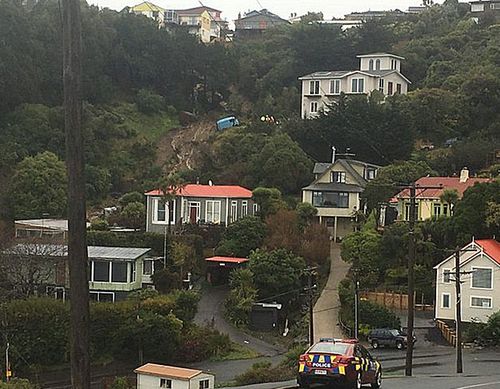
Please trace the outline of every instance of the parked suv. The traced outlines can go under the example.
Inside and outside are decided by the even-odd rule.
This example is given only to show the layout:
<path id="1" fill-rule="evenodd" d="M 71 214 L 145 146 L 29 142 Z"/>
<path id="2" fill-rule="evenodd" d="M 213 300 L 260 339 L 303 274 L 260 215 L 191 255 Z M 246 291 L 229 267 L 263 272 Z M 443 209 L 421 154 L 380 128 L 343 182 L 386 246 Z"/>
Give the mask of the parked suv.
<path id="1" fill-rule="evenodd" d="M 395 347 L 398 349 L 404 349 L 407 345 L 408 340 L 406 334 L 397 329 L 374 329 L 369 332 L 368 336 L 368 340 L 374 349 L 381 347 L 379 346 Z M 413 342 L 416 343 L 416 338 L 413 336 Z"/>

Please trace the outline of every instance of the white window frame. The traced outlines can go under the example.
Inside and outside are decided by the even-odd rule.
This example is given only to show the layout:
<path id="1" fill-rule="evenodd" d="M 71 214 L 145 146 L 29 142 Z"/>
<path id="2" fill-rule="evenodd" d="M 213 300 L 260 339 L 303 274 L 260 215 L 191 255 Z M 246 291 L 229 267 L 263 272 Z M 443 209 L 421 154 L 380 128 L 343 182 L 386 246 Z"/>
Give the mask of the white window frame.
<path id="1" fill-rule="evenodd" d="M 471 295 L 470 300 L 470 308 L 485 309 L 492 310 L 493 308 L 493 298 L 488 296 L 475 296 Z M 490 301 L 490 305 L 489 307 L 473 305 L 472 302 L 474 298 L 479 299 L 483 299 L 488 300 Z"/>
<path id="2" fill-rule="evenodd" d="M 442 216 L 442 204 L 437 202 L 438 203 L 433 203 L 433 217 L 438 218 Z M 436 211 L 436 210 L 438 210 L 437 214 Z"/>
<path id="3" fill-rule="evenodd" d="M 340 95 L 341 91 L 341 80 L 339 79 L 334 79 L 330 81 L 330 94 L 336 95 Z"/>
<path id="4" fill-rule="evenodd" d="M 237 220 L 238 218 L 238 202 L 237 200 L 233 200 L 231 201 L 230 212 L 230 220 L 233 222 Z"/>
<path id="5" fill-rule="evenodd" d="M 95 294 L 96 296 L 97 294 L 97 298 L 96 300 L 97 302 L 101 302 L 100 300 L 100 296 L 103 295 L 111 295 L 112 297 L 112 301 L 114 304 L 115 300 L 115 292 L 101 291 L 96 291 L 91 290 L 89 291 L 89 295 Z"/>
<path id="6" fill-rule="evenodd" d="M 216 224 L 220 224 L 221 220 L 221 210 L 222 212 L 221 200 L 206 200 L 205 203 L 205 222 L 207 223 Z M 214 218 L 215 214 L 215 204 L 218 204 L 219 209 L 218 210 L 218 219 Z M 209 211 L 209 204 L 211 204 L 212 208 L 212 217 L 210 221 L 208 217 Z"/>
<path id="7" fill-rule="evenodd" d="M 394 93 L 398 94 L 402 94 L 402 84 L 400 83 L 396 83 L 396 92 Z"/>
<path id="8" fill-rule="evenodd" d="M 257 212 L 258 214 L 258 205 L 257 203 L 253 203 L 253 208 L 252 206 L 253 212 L 254 216 Z"/>
<path id="9" fill-rule="evenodd" d="M 449 276 L 450 278 L 453 274 L 452 269 L 448 268 L 444 268 L 442 271 L 442 282 L 445 284 L 450 284 L 452 282 L 451 279 L 451 277 L 447 282 L 446 279 L 446 272 L 449 272 Z"/>
<path id="10" fill-rule="evenodd" d="M 472 266 L 471 269 L 472 273 L 473 272 L 470 279 L 470 287 L 471 289 L 488 290 L 493 290 L 494 286 L 493 284 L 494 280 L 494 269 L 491 267 L 476 266 Z M 488 288 L 473 286 L 474 275 L 474 271 L 477 269 L 486 270 L 491 270 L 491 279 L 490 277 L 491 282 L 491 286 L 492 287 Z"/>
<path id="11" fill-rule="evenodd" d="M 379 92 L 384 93 L 385 81 L 382 77 L 381 79 L 380 77 L 379 82 L 378 88 Z"/>
<path id="12" fill-rule="evenodd" d="M 200 380 L 199 381 L 199 389 L 208 389 L 210 386 L 210 380 L 208 379 L 202 379 Z"/>
<path id="13" fill-rule="evenodd" d="M 311 80 L 309 84 L 309 95 L 320 95 L 320 80 Z"/>
<path id="14" fill-rule="evenodd" d="M 442 293 L 441 296 L 441 308 L 444 309 L 451 309 L 451 293 Z M 445 306 L 444 303 L 444 297 L 447 296 L 448 298 L 448 306 Z"/>
<path id="15" fill-rule="evenodd" d="M 192 207 L 196 208 L 197 214 L 196 218 L 196 222 L 198 222 L 200 220 L 201 216 L 201 202 L 197 201 L 188 201 L 187 207 L 188 213 L 187 218 L 187 222 L 191 222 L 191 218 L 190 220 L 191 214 L 191 207 Z"/>
<path id="16" fill-rule="evenodd" d="M 318 113 L 319 111 L 319 103 L 316 101 L 312 101 L 310 104 L 310 112 L 313 113 Z"/>
<path id="17" fill-rule="evenodd" d="M 242 217 L 244 217 L 248 215 L 248 202 L 247 200 L 243 200 L 242 203 Z"/>
<path id="18" fill-rule="evenodd" d="M 376 59 L 375 64 L 375 70 L 380 70 L 381 68 L 381 61 L 380 59 Z"/>
<path id="19" fill-rule="evenodd" d="M 340 171 L 332 171 L 331 174 L 331 182 L 334 183 L 346 183 L 346 172 Z M 334 175 L 337 174 L 337 178 L 341 179 L 336 181 L 334 179 Z"/>
<path id="20" fill-rule="evenodd" d="M 352 78 L 351 81 L 351 85 L 352 93 L 365 93 L 365 78 L 361 78 Z M 362 88 L 360 88 L 360 84 L 362 84 Z"/>
<path id="21" fill-rule="evenodd" d="M 153 208 L 152 223 L 155 224 L 168 225 L 170 220 L 170 210 L 171 212 L 170 206 L 165 203 L 165 221 L 158 220 L 157 216 L 158 208 L 159 203 L 162 202 L 162 198 L 157 198 L 153 199 Z M 175 223 L 175 217 L 176 201 L 175 198 L 172 202 L 173 207 L 172 211 L 173 217 L 173 221 L 169 224 L 174 225 Z"/>

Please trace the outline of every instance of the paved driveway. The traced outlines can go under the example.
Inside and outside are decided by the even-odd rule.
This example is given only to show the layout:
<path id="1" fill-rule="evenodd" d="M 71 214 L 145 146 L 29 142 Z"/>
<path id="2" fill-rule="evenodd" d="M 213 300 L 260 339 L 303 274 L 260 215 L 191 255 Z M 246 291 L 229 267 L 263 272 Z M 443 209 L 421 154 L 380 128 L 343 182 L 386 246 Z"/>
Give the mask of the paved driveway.
<path id="1" fill-rule="evenodd" d="M 314 314 L 314 338 L 316 342 L 321 338 L 329 337 L 340 338 L 344 337 L 341 329 L 338 325 L 338 317 L 340 309 L 340 303 L 338 295 L 338 285 L 345 277 L 351 265 L 343 261 L 340 255 L 340 244 L 331 243 L 330 257 L 331 261 L 330 272 L 328 280 L 321 294 L 314 307 L 313 316 Z"/>

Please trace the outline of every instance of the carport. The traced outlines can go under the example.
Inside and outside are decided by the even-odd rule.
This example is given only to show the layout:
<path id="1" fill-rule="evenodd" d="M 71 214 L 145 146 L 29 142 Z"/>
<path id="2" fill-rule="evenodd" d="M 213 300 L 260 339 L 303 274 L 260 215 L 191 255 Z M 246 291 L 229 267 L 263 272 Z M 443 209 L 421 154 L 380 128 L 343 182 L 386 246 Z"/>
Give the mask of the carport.
<path id="1" fill-rule="evenodd" d="M 210 284 L 215 285 L 222 285 L 228 283 L 230 274 L 232 270 L 239 268 L 245 265 L 248 260 L 247 258 L 232 257 L 218 256 L 206 258 L 205 259 L 207 266 L 207 279 Z"/>

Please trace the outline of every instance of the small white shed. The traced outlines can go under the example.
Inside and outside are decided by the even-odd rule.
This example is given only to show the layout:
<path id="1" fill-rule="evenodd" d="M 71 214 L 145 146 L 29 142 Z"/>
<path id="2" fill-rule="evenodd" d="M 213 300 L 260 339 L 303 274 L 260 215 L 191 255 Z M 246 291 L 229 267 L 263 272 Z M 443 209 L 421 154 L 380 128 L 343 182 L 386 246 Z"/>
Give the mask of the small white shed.
<path id="1" fill-rule="evenodd" d="M 215 376 L 211 374 L 199 370 L 148 363 L 134 370 L 137 375 L 137 389 L 156 389 L 160 388 L 175 389 L 214 389 L 215 385 Z"/>

